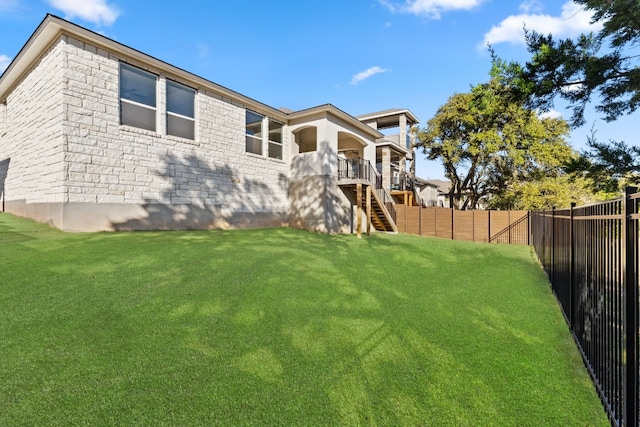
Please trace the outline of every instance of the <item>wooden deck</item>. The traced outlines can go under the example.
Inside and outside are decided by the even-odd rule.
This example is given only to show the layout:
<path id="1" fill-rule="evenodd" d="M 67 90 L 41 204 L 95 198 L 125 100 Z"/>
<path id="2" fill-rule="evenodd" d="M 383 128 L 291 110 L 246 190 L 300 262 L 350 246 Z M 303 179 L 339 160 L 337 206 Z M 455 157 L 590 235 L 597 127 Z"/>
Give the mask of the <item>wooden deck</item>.
<path id="1" fill-rule="evenodd" d="M 417 202 L 412 191 L 406 190 L 392 190 L 390 193 L 396 203 L 407 206 L 418 206 Z"/>

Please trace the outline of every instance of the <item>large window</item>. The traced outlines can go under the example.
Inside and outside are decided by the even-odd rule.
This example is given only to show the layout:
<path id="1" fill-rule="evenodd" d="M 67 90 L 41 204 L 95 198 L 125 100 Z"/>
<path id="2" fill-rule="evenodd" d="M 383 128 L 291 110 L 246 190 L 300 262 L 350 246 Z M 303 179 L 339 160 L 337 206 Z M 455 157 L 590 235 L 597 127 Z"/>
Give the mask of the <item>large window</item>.
<path id="1" fill-rule="evenodd" d="M 268 149 L 268 153 L 269 157 L 282 160 L 283 156 L 283 140 L 282 135 L 283 125 L 277 122 L 269 120 L 269 134 L 268 138 L 269 142 Z"/>
<path id="2" fill-rule="evenodd" d="M 167 134 L 189 139 L 195 139 L 195 117 L 194 113 L 195 97 L 195 90 L 180 84 L 171 81 L 167 81 L 166 89 L 167 103 Z"/>
<path id="3" fill-rule="evenodd" d="M 120 116 L 121 124 L 156 131 L 156 90 L 157 76 L 132 66 L 120 63 Z"/>
<path id="4" fill-rule="evenodd" d="M 262 138 L 263 134 L 262 130 L 263 116 L 257 113 L 247 110 L 246 111 L 246 152 L 262 155 Z"/>

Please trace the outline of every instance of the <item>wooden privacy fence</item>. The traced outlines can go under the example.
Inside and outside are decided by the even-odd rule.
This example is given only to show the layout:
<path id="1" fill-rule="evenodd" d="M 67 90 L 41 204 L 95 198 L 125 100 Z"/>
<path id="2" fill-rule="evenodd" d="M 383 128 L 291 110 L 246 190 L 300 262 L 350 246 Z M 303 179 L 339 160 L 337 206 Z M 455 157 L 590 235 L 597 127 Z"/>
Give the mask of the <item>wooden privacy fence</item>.
<path id="1" fill-rule="evenodd" d="M 488 242 L 529 245 L 530 241 L 530 227 L 528 211 L 496 211 L 482 210 L 464 211 L 445 208 L 396 205 L 396 223 L 399 232 L 424 236 L 480 242 Z"/>

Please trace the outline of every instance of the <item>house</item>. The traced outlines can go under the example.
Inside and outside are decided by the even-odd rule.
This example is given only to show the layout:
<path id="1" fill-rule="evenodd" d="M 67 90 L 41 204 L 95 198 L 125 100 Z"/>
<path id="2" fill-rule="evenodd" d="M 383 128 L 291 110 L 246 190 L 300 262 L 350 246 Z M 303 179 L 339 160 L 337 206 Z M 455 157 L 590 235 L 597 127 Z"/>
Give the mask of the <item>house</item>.
<path id="1" fill-rule="evenodd" d="M 396 109 L 355 117 L 328 103 L 300 111 L 276 109 L 58 17 L 48 14 L 0 78 L 0 192 L 2 210 L 49 224 L 66 231 L 220 228 L 290 226 L 327 233 L 346 233 L 363 230 L 395 231 L 394 212 L 394 192 L 406 193 L 414 170 L 411 127 L 419 121 L 408 109 Z"/>
<path id="2" fill-rule="evenodd" d="M 441 180 L 437 179 L 427 180 L 421 179 L 416 177 L 415 181 L 416 181 L 417 192 L 422 202 L 422 205 L 426 207 L 443 207 L 450 208 L 449 198 L 449 194 L 451 183 L 447 180 Z"/>

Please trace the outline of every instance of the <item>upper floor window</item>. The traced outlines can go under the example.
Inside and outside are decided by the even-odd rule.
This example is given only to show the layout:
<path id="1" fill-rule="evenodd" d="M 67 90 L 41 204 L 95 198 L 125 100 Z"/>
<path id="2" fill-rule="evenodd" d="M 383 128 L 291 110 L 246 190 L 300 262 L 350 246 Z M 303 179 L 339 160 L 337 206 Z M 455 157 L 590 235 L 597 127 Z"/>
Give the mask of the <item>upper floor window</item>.
<path id="1" fill-rule="evenodd" d="M 167 81 L 166 87 L 167 105 L 167 134 L 193 140 L 195 136 L 195 90 L 188 87 L 172 81 Z"/>
<path id="2" fill-rule="evenodd" d="M 269 120 L 269 133 L 268 140 L 269 138 L 268 153 L 269 157 L 282 160 L 283 156 L 283 140 L 282 136 L 283 132 L 283 124 L 273 121 Z"/>
<path id="3" fill-rule="evenodd" d="M 264 116 L 246 109 L 246 152 L 262 155 L 262 137 L 263 139 L 262 125 Z"/>
<path id="4" fill-rule="evenodd" d="M 120 65 L 120 122 L 124 125 L 128 125 L 153 131 L 156 131 L 156 110 L 157 106 L 156 93 L 157 76 L 150 73 L 129 65 L 122 63 Z"/>

